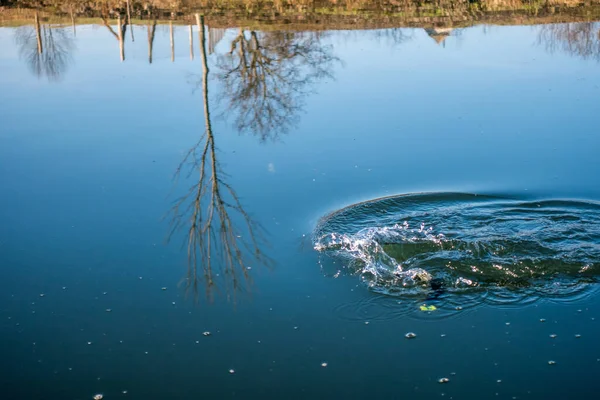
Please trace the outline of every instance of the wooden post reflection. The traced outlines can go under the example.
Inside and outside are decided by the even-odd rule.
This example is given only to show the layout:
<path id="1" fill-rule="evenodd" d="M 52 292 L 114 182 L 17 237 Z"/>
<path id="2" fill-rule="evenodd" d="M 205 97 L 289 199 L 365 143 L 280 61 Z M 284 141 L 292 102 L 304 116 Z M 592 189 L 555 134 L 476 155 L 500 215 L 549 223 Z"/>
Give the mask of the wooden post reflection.
<path id="1" fill-rule="evenodd" d="M 118 19 L 118 28 L 117 26 L 118 32 L 118 37 L 120 53 L 120 57 L 121 61 L 124 61 L 125 57 L 124 46 L 123 29 L 122 24 L 121 17 L 119 14 Z"/>
<path id="2" fill-rule="evenodd" d="M 38 54 L 42 54 L 43 50 L 42 40 L 41 35 L 41 31 L 39 17 L 37 12 L 35 15 L 35 22 L 36 32 L 37 42 Z"/>
<path id="3" fill-rule="evenodd" d="M 72 24 L 73 34 L 75 37 L 76 35 L 76 28 L 74 16 L 73 9 L 73 7 L 70 8 L 70 15 Z"/>
<path id="4" fill-rule="evenodd" d="M 174 42 L 174 30 L 172 21 L 170 21 L 170 38 L 171 56 L 171 60 L 173 63 L 175 59 Z"/>
<path id="5" fill-rule="evenodd" d="M 148 24 L 147 28 L 148 30 L 148 60 L 151 65 L 153 58 L 153 42 L 155 34 L 156 24 L 156 19 L 152 24 Z"/>
<path id="6" fill-rule="evenodd" d="M 130 30 L 132 42 L 134 42 L 134 36 L 132 23 L 131 16 L 131 9 L 130 0 L 127 0 L 127 11 L 128 23 Z"/>
<path id="7" fill-rule="evenodd" d="M 189 43 L 190 59 L 193 60 L 194 60 L 193 41 L 193 28 L 191 24 L 189 27 Z"/>

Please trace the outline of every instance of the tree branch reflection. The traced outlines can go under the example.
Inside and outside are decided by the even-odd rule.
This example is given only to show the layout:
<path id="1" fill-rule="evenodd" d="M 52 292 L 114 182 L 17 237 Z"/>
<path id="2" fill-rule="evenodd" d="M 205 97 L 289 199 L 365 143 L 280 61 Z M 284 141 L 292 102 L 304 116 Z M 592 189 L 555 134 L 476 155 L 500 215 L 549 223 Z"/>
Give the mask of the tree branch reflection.
<path id="1" fill-rule="evenodd" d="M 332 69 L 334 62 L 339 61 L 332 53 L 332 47 L 321 44 L 323 32 L 260 32 L 240 30 L 231 43 L 230 51 L 218 56 L 217 63 L 219 70 L 218 77 L 224 87 L 223 96 L 228 102 L 228 112 L 235 114 L 235 124 L 239 133 L 250 132 L 259 137 L 262 142 L 268 139 L 276 140 L 281 133 L 285 133 L 296 121 L 296 115 L 302 109 L 304 96 L 310 92 L 310 85 L 323 78 L 332 78 Z"/>
<path id="2" fill-rule="evenodd" d="M 555 24 L 543 25 L 539 28 L 537 41 L 539 45 L 544 45 L 547 51 L 551 53 L 562 51 L 568 54 L 586 59 L 594 59 L 600 62 L 600 23 L 596 22 L 581 22 L 575 23 Z"/>
<path id="3" fill-rule="evenodd" d="M 198 22 L 200 33 L 200 50 L 203 70 L 202 77 L 203 108 L 205 121 L 204 132 L 197 143 L 188 151 L 176 172 L 176 179 L 186 172 L 188 178 L 194 174 L 197 180 L 175 204 L 171 211 L 173 216 L 170 237 L 178 230 L 183 229 L 187 233 L 188 273 L 185 281 L 187 290 L 191 290 L 198 296 L 200 282 L 204 281 L 209 298 L 216 285 L 216 279 L 222 271 L 225 276 L 228 295 L 236 292 L 250 282 L 249 270 L 252 262 L 269 266 L 271 262 L 259 247 L 264 241 L 263 230 L 244 209 L 239 197 L 231 185 L 225 181 L 227 177 L 217 160 L 217 150 L 215 142 L 215 135 L 212 128 L 208 87 L 208 68 L 203 18 L 198 16 Z"/>

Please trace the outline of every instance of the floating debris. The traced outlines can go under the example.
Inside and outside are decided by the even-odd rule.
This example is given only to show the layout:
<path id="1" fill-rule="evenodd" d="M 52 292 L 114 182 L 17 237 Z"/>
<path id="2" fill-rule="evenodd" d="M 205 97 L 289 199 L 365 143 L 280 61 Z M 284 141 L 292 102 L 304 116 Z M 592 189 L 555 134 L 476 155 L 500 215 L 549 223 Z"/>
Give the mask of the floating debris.
<path id="1" fill-rule="evenodd" d="M 296 326 L 295 325 L 294 330 L 298 330 L 298 326 Z"/>
<path id="2" fill-rule="evenodd" d="M 581 338 L 581 334 L 575 334 L 575 338 Z"/>
<path id="3" fill-rule="evenodd" d="M 110 312 L 113 310 L 109 308 L 105 310 L 107 311 L 105 312 Z"/>
<path id="4" fill-rule="evenodd" d="M 501 383 L 503 381 L 499 379 L 498 378 L 497 383 Z"/>
<path id="5" fill-rule="evenodd" d="M 417 335 L 416 334 L 412 332 L 409 332 L 405 334 L 405 338 L 410 339 L 416 338 Z"/>
<path id="6" fill-rule="evenodd" d="M 235 370 L 233 369 L 229 369 L 229 373 L 232 374 L 236 373 L 235 372 Z"/>
<path id="7" fill-rule="evenodd" d="M 365 321 L 365 325 L 368 325 L 369 323 L 369 321 Z"/>
<path id="8" fill-rule="evenodd" d="M 93 396 L 93 399 L 96 400 L 102 400 L 103 398 L 103 394 L 97 394 Z"/>
<path id="9" fill-rule="evenodd" d="M 463 309 L 461 306 L 457 306 L 456 305 L 455 310 L 459 311 Z"/>
<path id="10" fill-rule="evenodd" d="M 508 322 L 504 323 L 508 326 L 510 325 L 510 322 Z"/>
<path id="11" fill-rule="evenodd" d="M 555 334 L 550 334 L 549 337 L 554 339 L 555 338 L 558 336 Z"/>
<path id="12" fill-rule="evenodd" d="M 557 361 L 552 360 L 548 361 L 548 364 L 550 365 L 554 365 L 557 363 L 555 362 Z"/>
<path id="13" fill-rule="evenodd" d="M 90 341 L 87 342 L 88 345 L 92 345 L 92 342 Z"/>
<path id="14" fill-rule="evenodd" d="M 546 322 L 546 319 L 542 318 L 538 321 L 542 322 Z"/>
<path id="15" fill-rule="evenodd" d="M 444 377 L 442 378 L 441 378 L 437 381 L 440 383 L 447 383 L 449 382 L 449 378 Z"/>
<path id="16" fill-rule="evenodd" d="M 46 295 L 43 293 L 42 293 L 38 296 L 43 297 Z"/>
<path id="17" fill-rule="evenodd" d="M 166 291 L 167 289 L 167 287 L 162 287 L 161 290 Z"/>
<path id="18" fill-rule="evenodd" d="M 129 392 L 127 390 L 123 390 L 122 393 L 122 394 L 126 394 Z"/>
<path id="19" fill-rule="evenodd" d="M 173 305 L 175 305 L 177 303 L 173 301 L 172 304 Z"/>
<path id="20" fill-rule="evenodd" d="M 328 363 L 324 362 L 322 363 L 321 364 L 322 367 L 327 367 L 328 365 Z"/>
<path id="21" fill-rule="evenodd" d="M 211 332 L 207 331 L 206 331 L 201 334 L 204 336 L 211 336 Z"/>

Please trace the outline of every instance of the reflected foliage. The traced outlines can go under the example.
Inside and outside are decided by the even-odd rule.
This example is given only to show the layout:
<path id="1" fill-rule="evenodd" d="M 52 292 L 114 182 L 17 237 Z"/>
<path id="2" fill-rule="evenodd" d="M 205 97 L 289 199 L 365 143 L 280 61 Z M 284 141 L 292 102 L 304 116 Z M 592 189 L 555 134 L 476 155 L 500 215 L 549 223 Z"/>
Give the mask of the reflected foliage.
<path id="1" fill-rule="evenodd" d="M 586 59 L 594 59 L 600 62 L 600 23 L 596 22 L 581 22 L 579 23 L 572 23 L 544 25 L 539 28 L 538 39 L 538 43 L 544 46 L 551 53 L 562 51 L 568 54 Z"/>
<path id="2" fill-rule="evenodd" d="M 15 30 L 15 40 L 19 50 L 19 55 L 27 64 L 31 72 L 39 78 L 46 78 L 50 81 L 58 81 L 67 70 L 69 65 L 72 60 L 71 54 L 75 47 L 73 39 L 70 32 L 61 27 L 54 27 L 50 25 L 37 25 L 33 26 L 26 26 L 20 27 Z"/>
<path id="3" fill-rule="evenodd" d="M 264 33 L 240 29 L 232 41 L 228 52 L 219 55 L 217 65 L 219 69 L 218 78 L 224 88 L 222 96 L 228 104 L 228 113 L 235 115 L 235 125 L 240 133 L 249 132 L 259 137 L 261 141 L 274 140 L 287 131 L 296 121 L 298 112 L 302 109 L 304 97 L 311 92 L 311 85 L 317 81 L 326 78 L 332 78 L 332 69 L 335 62 L 340 61 L 333 55 L 332 46 L 322 44 L 323 34 L 318 32 L 289 32 L 281 31 Z"/>
<path id="4" fill-rule="evenodd" d="M 261 250 L 259 245 L 264 244 L 264 233 L 260 225 L 254 221 L 244 208 L 237 193 L 227 181 L 227 177 L 217 159 L 218 153 L 215 134 L 212 127 L 208 90 L 208 78 L 209 70 L 206 57 L 206 48 L 203 23 L 199 23 L 201 31 L 200 47 L 203 69 L 201 81 L 205 126 L 198 142 L 188 150 L 175 175 L 177 179 L 184 176 L 195 181 L 175 204 L 172 209 L 172 227 L 171 236 L 178 230 L 184 230 L 187 236 L 188 272 L 185 284 L 187 289 L 198 295 L 201 281 L 205 283 L 209 298 L 217 286 L 217 278 L 223 273 L 225 289 L 228 294 L 234 294 L 250 283 L 249 271 L 252 263 L 269 266 L 271 262 Z"/>

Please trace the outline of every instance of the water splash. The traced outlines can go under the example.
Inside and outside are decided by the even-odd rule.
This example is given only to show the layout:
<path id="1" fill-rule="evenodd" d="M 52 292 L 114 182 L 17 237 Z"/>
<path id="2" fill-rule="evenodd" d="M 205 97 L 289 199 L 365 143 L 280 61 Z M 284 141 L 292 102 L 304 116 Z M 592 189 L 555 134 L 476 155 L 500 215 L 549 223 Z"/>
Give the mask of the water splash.
<path id="1" fill-rule="evenodd" d="M 314 232 L 314 249 L 329 257 L 321 262 L 326 272 L 356 274 L 373 291 L 384 295 L 439 302 L 448 310 L 485 303 L 503 305 L 532 303 L 543 297 L 553 300 L 572 300 L 588 295 L 600 275 L 600 204 L 593 202 L 566 200 L 525 201 L 496 197 L 450 193 L 436 193 L 386 197 L 349 206 L 322 218 Z"/>

